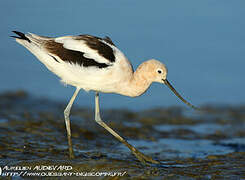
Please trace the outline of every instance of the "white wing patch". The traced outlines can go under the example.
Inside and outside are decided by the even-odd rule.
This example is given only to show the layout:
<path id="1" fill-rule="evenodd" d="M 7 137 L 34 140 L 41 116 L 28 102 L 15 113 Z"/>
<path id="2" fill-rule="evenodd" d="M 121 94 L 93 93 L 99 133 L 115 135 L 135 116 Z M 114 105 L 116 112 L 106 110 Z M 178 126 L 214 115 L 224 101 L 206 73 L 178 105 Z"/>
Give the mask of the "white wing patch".
<path id="1" fill-rule="evenodd" d="M 110 64 L 112 63 L 107 59 L 100 55 L 97 50 L 92 49 L 88 46 L 84 40 L 77 40 L 70 36 L 66 36 L 68 37 L 63 37 L 57 38 L 56 37 L 55 42 L 60 43 L 62 43 L 64 48 L 71 50 L 83 52 L 84 54 L 83 56 L 86 58 L 92 59 L 99 63 L 103 63 Z"/>

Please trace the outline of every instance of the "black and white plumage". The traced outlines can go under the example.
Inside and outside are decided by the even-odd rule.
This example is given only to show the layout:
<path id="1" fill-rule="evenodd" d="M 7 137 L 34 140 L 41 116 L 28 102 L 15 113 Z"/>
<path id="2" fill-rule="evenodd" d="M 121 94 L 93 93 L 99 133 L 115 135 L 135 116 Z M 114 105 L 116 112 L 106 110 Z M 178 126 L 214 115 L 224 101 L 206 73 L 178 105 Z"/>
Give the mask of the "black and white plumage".
<path id="1" fill-rule="evenodd" d="M 81 35 L 72 38 L 74 42 L 79 42 L 85 46 L 88 46 L 86 47 L 87 48 L 74 50 L 74 47 L 72 46 L 67 45 L 67 43 L 71 42 L 71 38 L 68 42 L 63 40 L 56 40 L 45 41 L 44 47 L 52 54 L 54 54 L 64 61 L 67 61 L 74 64 L 78 64 L 81 66 L 87 67 L 91 66 L 95 66 L 99 68 L 105 68 L 111 65 L 110 63 L 116 62 L 115 61 L 115 57 L 113 48 L 115 49 L 116 47 L 108 37 L 104 39 L 88 35 Z M 88 53 L 89 48 L 98 52 L 96 53 L 102 57 L 98 57 L 94 59 L 92 59 L 90 53 Z M 98 58 L 100 59 L 104 58 L 109 61 L 107 62 L 98 62 L 97 60 Z"/>
<path id="2" fill-rule="evenodd" d="M 142 63 L 135 72 L 134 72 L 131 64 L 120 50 L 117 48 L 109 37 L 101 38 L 89 35 L 69 36 L 54 38 L 39 36 L 31 33 L 25 34 L 16 31 L 12 31 L 19 36 L 13 36 L 17 42 L 25 47 L 39 59 L 48 69 L 61 78 L 62 82 L 69 84 L 77 88 L 74 94 L 68 104 L 64 112 L 69 148 L 69 153 L 70 157 L 73 157 L 73 152 L 71 138 L 70 120 L 69 117 L 72 105 L 80 89 L 96 91 L 95 102 L 95 118 L 96 122 L 107 130 L 115 137 L 129 148 L 136 157 L 143 163 L 147 162 L 154 163 L 160 163 L 143 154 L 131 145 L 107 125 L 100 119 L 99 96 L 98 92 L 115 93 L 133 97 L 141 95 L 148 89 L 152 82 L 156 82 L 165 84 L 185 103 L 192 108 L 196 108 L 180 96 L 167 79 L 167 69 L 165 65 L 158 61 L 153 59 Z"/>
<path id="3" fill-rule="evenodd" d="M 89 35 L 67 36 L 55 38 L 40 36 L 31 33 L 25 34 L 14 31 L 18 36 L 14 36 L 17 42 L 24 46 L 36 56 L 48 69 L 61 78 L 63 83 L 72 85 L 76 87 L 79 87 L 87 91 L 91 90 L 110 93 L 116 92 L 119 87 L 115 87 L 116 83 L 123 85 L 126 79 L 134 73 L 130 63 L 121 51 L 117 48 L 109 37 L 101 38 Z"/>

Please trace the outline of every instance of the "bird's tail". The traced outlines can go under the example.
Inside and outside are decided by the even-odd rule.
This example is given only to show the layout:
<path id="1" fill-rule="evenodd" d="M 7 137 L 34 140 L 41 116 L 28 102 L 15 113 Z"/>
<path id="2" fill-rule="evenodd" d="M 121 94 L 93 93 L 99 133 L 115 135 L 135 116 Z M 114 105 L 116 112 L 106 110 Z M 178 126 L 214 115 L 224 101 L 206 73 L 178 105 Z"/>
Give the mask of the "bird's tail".
<path id="1" fill-rule="evenodd" d="M 55 69 L 52 67 L 57 67 L 53 64 L 56 63 L 58 64 L 58 62 L 54 61 L 53 57 L 48 54 L 43 46 L 43 45 L 47 40 L 54 39 L 52 38 L 41 36 L 31 33 L 24 34 L 24 33 L 16 31 L 12 31 L 17 35 L 11 36 L 11 37 L 15 38 L 16 42 L 22 45 L 23 46 L 27 49 L 39 59 L 50 71 L 55 72 Z"/>
<path id="2" fill-rule="evenodd" d="M 19 36 L 9 36 L 15 38 L 17 42 L 25 46 L 32 46 L 37 45 L 35 46 L 41 47 L 43 43 L 44 42 L 48 40 L 54 39 L 53 38 L 42 36 L 41 36 L 31 33 L 24 34 L 24 33 L 17 31 L 11 31 L 14 33 L 18 35 Z"/>
<path id="3" fill-rule="evenodd" d="M 11 37 L 22 40 L 28 41 L 30 43 L 31 42 L 30 39 L 28 39 L 24 33 L 16 31 L 11 31 L 17 35 L 19 36 L 9 36 Z"/>

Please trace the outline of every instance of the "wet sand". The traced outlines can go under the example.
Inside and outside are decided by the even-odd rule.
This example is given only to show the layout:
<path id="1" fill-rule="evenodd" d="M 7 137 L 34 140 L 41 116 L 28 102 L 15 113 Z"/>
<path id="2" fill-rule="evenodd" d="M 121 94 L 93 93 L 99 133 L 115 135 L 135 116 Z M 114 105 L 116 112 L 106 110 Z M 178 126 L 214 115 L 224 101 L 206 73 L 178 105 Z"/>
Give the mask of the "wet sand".
<path id="1" fill-rule="evenodd" d="M 33 97 L 21 91 L 0 94 L 0 166 L 3 172 L 11 172 L 9 167 L 18 167 L 23 169 L 12 170 L 12 172 L 21 172 L 70 173 L 64 177 L 77 179 L 96 171 L 88 179 L 163 179 L 217 179 L 245 179 L 245 106 L 209 106 L 203 107 L 207 112 L 200 113 L 178 107 L 150 109 L 145 111 L 134 112 L 126 109 L 116 110 L 102 110 L 102 119 L 111 127 L 142 152 L 161 162 L 161 164 L 144 166 L 132 155 L 128 149 L 94 121 L 94 113 L 93 109 L 74 106 L 71 113 L 71 122 L 73 146 L 76 158 L 71 160 L 68 156 L 67 140 L 63 112 L 66 104 L 42 98 Z M 62 175 L 50 174 L 54 177 L 45 177 L 52 179 L 60 179 Z M 101 172 L 110 173 L 105 176 L 98 176 Z M 116 172 L 120 172 L 122 176 L 112 176 Z M 20 179 L 31 177 L 21 175 Z M 53 169 L 61 166 L 65 167 L 60 169 Z M 23 167 L 30 168 L 24 171 Z M 39 174 L 40 177 L 48 174 Z"/>

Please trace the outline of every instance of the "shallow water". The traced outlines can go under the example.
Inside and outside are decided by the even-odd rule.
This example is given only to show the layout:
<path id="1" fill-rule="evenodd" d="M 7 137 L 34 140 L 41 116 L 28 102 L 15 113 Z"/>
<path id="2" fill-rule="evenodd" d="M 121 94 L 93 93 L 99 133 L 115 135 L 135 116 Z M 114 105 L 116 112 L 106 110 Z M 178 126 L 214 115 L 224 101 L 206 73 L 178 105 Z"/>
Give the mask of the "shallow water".
<path id="1" fill-rule="evenodd" d="M 24 172 L 44 172 L 49 173 L 54 171 L 47 169 L 41 170 L 33 169 L 38 166 L 47 167 L 63 165 L 72 169 L 68 170 L 55 170 L 56 173 L 66 172 L 81 173 L 72 175 L 73 178 L 84 175 L 80 172 L 123 172 L 123 176 L 118 177 L 132 179 L 138 178 L 149 179 L 159 179 L 163 177 L 167 179 L 241 179 L 245 178 L 245 132 L 244 128 L 245 120 L 245 106 L 233 107 L 204 107 L 208 113 L 203 113 L 189 112 L 177 107 L 152 109 L 145 111 L 134 112 L 127 110 L 102 110 L 102 118 L 114 129 L 125 138 L 133 145 L 141 151 L 160 161 L 161 165 L 152 165 L 144 166 L 133 156 L 127 148 L 116 140 L 93 120 L 93 110 L 75 106 L 72 111 L 71 121 L 73 146 L 76 158 L 71 161 L 68 157 L 67 143 L 64 120 L 62 114 L 65 104 L 44 99 L 32 97 L 23 91 L 0 94 L 0 168 L 5 168 L 4 173 L 12 171 L 6 169 L 6 166 L 11 167 L 28 167 L 31 169 Z M 28 174 L 22 175 L 22 178 L 26 178 Z M 95 178 L 93 175 L 89 178 Z M 103 179 L 104 175 L 99 177 Z M 112 176 L 106 176 L 108 179 Z"/>

